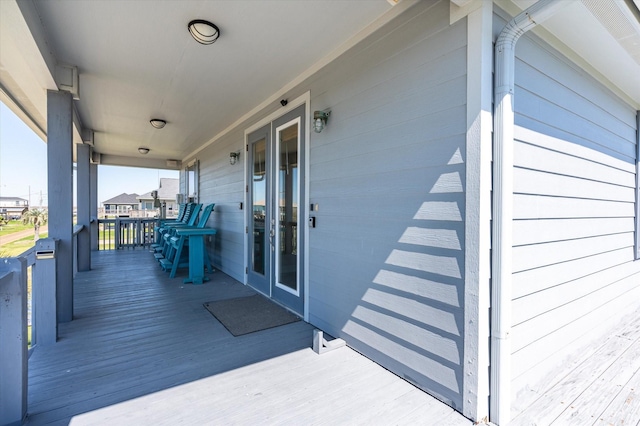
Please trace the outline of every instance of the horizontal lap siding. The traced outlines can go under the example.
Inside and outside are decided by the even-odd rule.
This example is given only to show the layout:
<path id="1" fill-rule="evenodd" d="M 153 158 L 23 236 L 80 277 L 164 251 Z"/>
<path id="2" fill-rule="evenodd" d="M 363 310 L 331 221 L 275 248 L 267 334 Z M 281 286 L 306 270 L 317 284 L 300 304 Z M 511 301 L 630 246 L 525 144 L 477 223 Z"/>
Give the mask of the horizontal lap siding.
<path id="1" fill-rule="evenodd" d="M 354 348 L 396 373 L 461 410 L 463 329 L 465 177 L 466 85 L 466 22 L 449 25 L 449 2 L 421 2 L 393 23 L 376 39 L 326 68 L 311 87 L 312 110 L 331 108 L 332 112 L 326 129 L 319 135 L 312 134 L 310 150 L 310 202 L 318 205 L 316 227 L 309 231 L 310 322 L 331 334 L 343 338 Z"/>
<path id="2" fill-rule="evenodd" d="M 235 165 L 229 165 L 229 152 L 238 151 L 243 145 L 244 132 L 239 127 L 199 153 L 196 157 L 200 160 L 199 191 L 200 202 L 206 204 L 215 202 L 215 208 L 206 226 L 217 229 L 217 233 L 214 241 L 207 243 L 207 249 L 210 257 L 215 266 L 239 281 L 244 282 L 244 209 L 240 210 L 240 203 L 244 202 L 244 169 L 241 161 Z"/>
<path id="3" fill-rule="evenodd" d="M 349 345 L 390 370 L 462 410 L 464 257 L 466 92 L 466 20 L 449 26 L 449 1 L 420 2 L 282 96 L 293 100 L 309 91 L 311 100 L 310 111 L 332 109 L 327 125 L 321 134 L 311 132 L 309 143 L 309 202 L 319 207 L 310 214 L 316 217 L 316 227 L 309 229 L 308 248 L 309 267 L 309 322 L 334 336 L 344 338 Z M 215 263 L 235 278 L 244 281 L 244 211 L 238 208 L 244 197 L 243 167 L 229 165 L 228 153 L 243 148 L 244 131 L 276 110 L 270 106 L 197 154 L 200 164 L 200 200 L 217 204 L 208 225 L 218 229 L 215 248 L 209 246 L 209 252 L 216 255 Z"/>
<path id="4" fill-rule="evenodd" d="M 517 50 L 515 102 L 514 209 L 512 365 L 514 389 L 518 396 L 513 407 L 522 406 L 534 393 L 523 390 L 542 391 L 567 358 L 589 346 L 590 342 L 606 332 L 636 301 L 640 293 L 640 262 L 634 262 L 635 167 L 636 135 L 635 111 L 582 71 L 534 38 L 525 37 L 519 42 Z"/>

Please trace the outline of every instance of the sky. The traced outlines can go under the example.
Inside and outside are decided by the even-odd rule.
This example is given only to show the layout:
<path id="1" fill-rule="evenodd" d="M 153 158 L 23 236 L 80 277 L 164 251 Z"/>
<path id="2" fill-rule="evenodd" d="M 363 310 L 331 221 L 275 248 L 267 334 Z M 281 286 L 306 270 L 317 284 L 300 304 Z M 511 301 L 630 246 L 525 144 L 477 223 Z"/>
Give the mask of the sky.
<path id="1" fill-rule="evenodd" d="M 29 200 L 31 206 L 39 206 L 42 195 L 42 206 L 48 206 L 47 193 L 47 145 L 7 107 L 0 101 L 0 197 L 17 197 Z M 179 178 L 178 170 L 162 170 L 98 165 L 98 204 L 122 193 L 133 193 L 142 194 L 158 188 L 160 178 Z M 76 178 L 74 173 L 74 188 Z"/>

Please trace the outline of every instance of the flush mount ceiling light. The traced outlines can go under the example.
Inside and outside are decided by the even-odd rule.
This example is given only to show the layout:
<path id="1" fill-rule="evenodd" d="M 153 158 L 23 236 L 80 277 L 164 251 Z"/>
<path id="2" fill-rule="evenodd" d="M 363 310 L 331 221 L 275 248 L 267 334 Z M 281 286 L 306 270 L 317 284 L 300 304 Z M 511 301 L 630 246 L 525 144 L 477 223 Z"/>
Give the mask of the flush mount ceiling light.
<path id="1" fill-rule="evenodd" d="M 188 25 L 188 29 L 193 38 L 198 42 L 205 45 L 209 45 L 214 43 L 218 39 L 220 35 L 220 31 L 218 27 L 214 24 L 205 20 L 198 19 L 190 21 Z"/>
<path id="2" fill-rule="evenodd" d="M 152 119 L 151 118 L 150 123 L 153 127 L 157 129 L 161 129 L 165 127 L 166 123 L 166 121 L 161 119 Z"/>
<path id="3" fill-rule="evenodd" d="M 145 147 L 140 147 L 139 146 L 138 151 L 140 154 L 145 155 L 149 153 L 150 149 Z"/>

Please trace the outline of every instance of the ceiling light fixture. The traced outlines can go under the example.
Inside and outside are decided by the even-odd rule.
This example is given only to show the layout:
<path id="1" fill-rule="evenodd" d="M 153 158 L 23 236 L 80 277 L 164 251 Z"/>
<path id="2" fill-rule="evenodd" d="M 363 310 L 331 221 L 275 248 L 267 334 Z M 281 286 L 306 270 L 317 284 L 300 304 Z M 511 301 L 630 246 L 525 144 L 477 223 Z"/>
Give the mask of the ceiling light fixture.
<path id="1" fill-rule="evenodd" d="M 218 39 L 220 35 L 220 31 L 218 27 L 214 24 L 205 20 L 198 19 L 190 21 L 188 25 L 188 29 L 192 37 L 198 42 L 205 45 L 209 45 L 214 43 Z"/>
<path id="2" fill-rule="evenodd" d="M 149 153 L 150 149 L 145 147 L 139 147 L 138 150 L 139 153 L 145 155 Z"/>
<path id="3" fill-rule="evenodd" d="M 153 127 L 157 129 L 161 129 L 165 127 L 166 123 L 166 121 L 161 119 L 152 119 L 151 118 L 150 123 Z"/>

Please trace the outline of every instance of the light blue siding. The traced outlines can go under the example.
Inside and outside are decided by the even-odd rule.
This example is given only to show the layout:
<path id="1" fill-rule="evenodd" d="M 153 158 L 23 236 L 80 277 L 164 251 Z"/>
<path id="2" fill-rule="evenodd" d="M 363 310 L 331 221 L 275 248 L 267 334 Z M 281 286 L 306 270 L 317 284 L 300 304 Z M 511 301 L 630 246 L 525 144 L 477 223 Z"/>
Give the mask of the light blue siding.
<path id="1" fill-rule="evenodd" d="M 343 337 L 350 346 L 455 407 L 462 410 L 464 311 L 464 263 L 466 88 L 466 19 L 449 26 L 449 2 L 443 0 L 418 3 L 291 90 L 284 98 L 294 99 L 309 91 L 312 111 L 330 108 L 332 112 L 327 126 L 321 134 L 311 133 L 309 145 L 309 203 L 317 204 L 316 227 L 309 229 L 308 249 L 309 267 L 309 321 L 335 337 Z M 242 166 L 229 166 L 228 153 L 244 148 L 244 131 L 280 108 L 276 104 L 253 116 L 195 155 L 200 161 L 200 201 L 217 203 L 208 225 L 218 229 L 215 247 L 208 246 L 218 268 L 244 282 L 244 212 L 238 208 L 246 195 Z"/>
<path id="2" fill-rule="evenodd" d="M 449 2 L 431 3 L 423 2 L 360 47 L 321 71 L 322 75 L 311 87 L 312 110 L 331 108 L 332 114 L 326 129 L 320 135 L 312 135 L 310 158 L 310 202 L 318 205 L 316 228 L 309 230 L 310 321 L 331 334 L 345 339 L 351 346 L 403 377 L 462 410 L 464 312 L 464 259 L 466 88 L 466 20 L 449 26 Z"/>
<path id="3" fill-rule="evenodd" d="M 517 48 L 515 106 L 513 295 L 512 366 L 516 411 L 546 387 L 552 385 L 564 363 L 580 352 L 585 351 L 636 305 L 640 291 L 640 262 L 634 261 L 634 242 L 636 135 L 636 112 L 591 76 L 534 36 L 528 35 L 520 41 Z"/>

